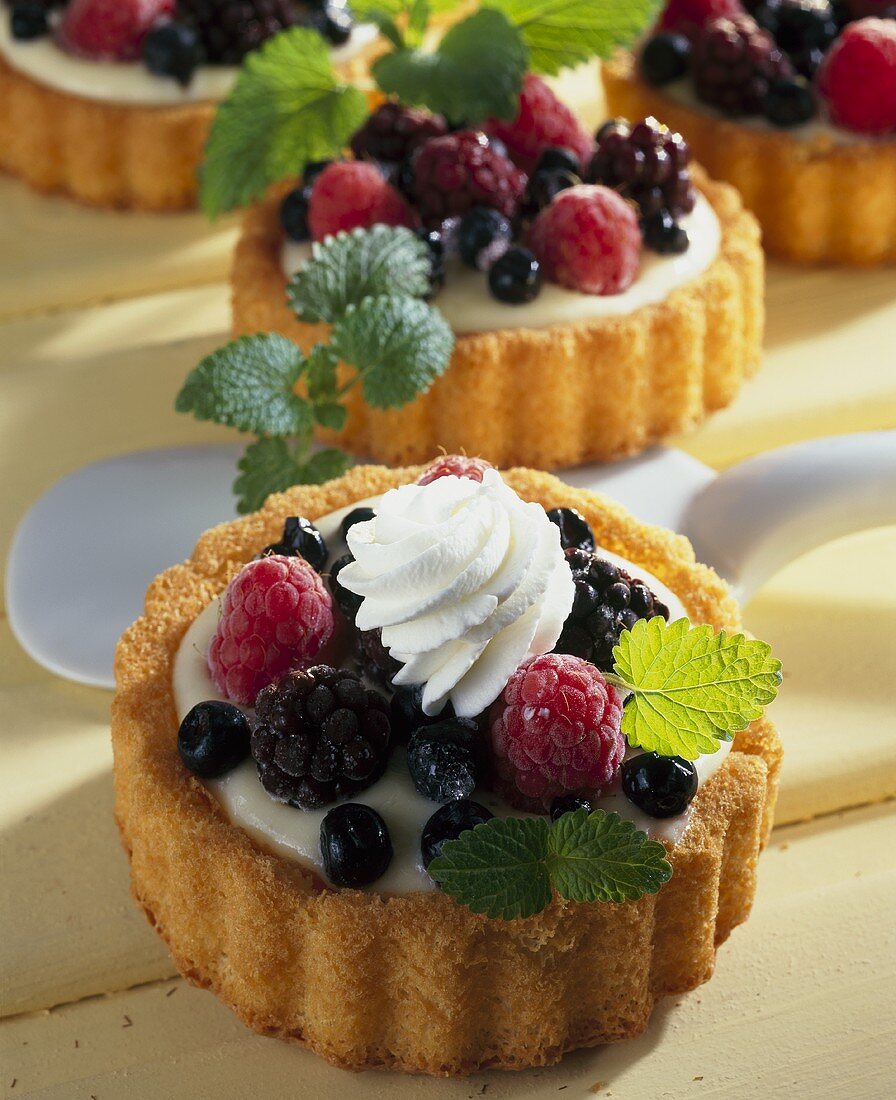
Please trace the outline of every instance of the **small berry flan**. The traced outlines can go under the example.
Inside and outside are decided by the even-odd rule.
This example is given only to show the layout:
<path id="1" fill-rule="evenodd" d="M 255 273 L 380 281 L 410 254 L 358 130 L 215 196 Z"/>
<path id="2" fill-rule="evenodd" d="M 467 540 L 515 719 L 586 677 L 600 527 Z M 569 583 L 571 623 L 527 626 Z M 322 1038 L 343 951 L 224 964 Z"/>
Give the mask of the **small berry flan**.
<path id="1" fill-rule="evenodd" d="M 147 594 L 144 614 L 119 642 L 112 727 L 118 824 L 131 861 L 133 893 L 188 980 L 213 990 L 256 1031 L 303 1044 L 337 1065 L 447 1075 L 549 1064 L 571 1049 L 630 1038 L 644 1030 L 657 999 L 695 987 L 711 975 L 717 947 L 751 910 L 758 856 L 771 826 L 781 753 L 773 725 L 761 714 L 780 682 L 780 666 L 763 642 L 745 637 L 729 590 L 678 535 L 638 523 L 613 502 L 527 468 L 500 473 L 483 460 L 448 455 L 424 468 L 358 467 L 337 480 L 273 495 L 261 511 L 206 533 L 189 560 L 158 577 Z"/>
<path id="2" fill-rule="evenodd" d="M 602 70 L 608 106 L 621 114 L 655 113 L 684 133 L 698 160 L 715 176 L 735 185 L 762 225 L 764 243 L 772 254 L 800 261 L 871 265 L 896 261 L 896 7 L 887 0 L 668 0 L 657 24 L 632 52 L 619 52 Z"/>
<path id="3" fill-rule="evenodd" d="M 242 60 L 283 29 L 300 26 L 319 33 L 329 45 L 334 64 L 345 74 L 363 79 L 376 42 L 375 28 L 355 24 L 345 0 L 305 3 L 300 0 L 6 0 L 0 16 L 0 166 L 39 191 L 61 192 L 90 205 L 171 211 L 195 205 L 196 173 L 217 103 L 225 98 L 235 83 Z"/>

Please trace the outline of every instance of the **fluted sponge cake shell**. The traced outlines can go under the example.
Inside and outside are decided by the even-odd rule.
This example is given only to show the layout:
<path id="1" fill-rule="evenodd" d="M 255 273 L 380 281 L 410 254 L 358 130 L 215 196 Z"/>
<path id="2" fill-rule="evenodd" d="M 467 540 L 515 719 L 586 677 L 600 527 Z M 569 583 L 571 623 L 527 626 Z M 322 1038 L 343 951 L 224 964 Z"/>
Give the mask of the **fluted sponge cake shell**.
<path id="1" fill-rule="evenodd" d="M 303 1044 L 338 1066 L 455 1075 L 486 1067 L 519 1068 L 556 1062 L 567 1050 L 634 1037 L 645 1028 L 657 998 L 697 986 L 712 974 L 716 947 L 748 914 L 754 894 L 757 857 L 770 829 L 781 753 L 774 727 L 763 718 L 738 735 L 723 768 L 698 792 L 683 840 L 668 850 L 675 874 L 659 894 L 621 905 L 556 902 L 534 918 L 506 922 L 475 915 L 438 891 L 387 898 L 357 890 L 323 891 L 298 864 L 264 851 L 225 818 L 216 801 L 179 761 L 172 670 L 179 643 L 191 622 L 244 562 L 279 536 L 285 516 L 299 514 L 314 518 L 415 479 L 421 470 L 366 466 L 322 486 L 297 488 L 272 496 L 260 512 L 205 533 L 188 561 L 165 572 L 149 587 L 143 616 L 122 637 L 116 657 L 117 690 L 112 717 L 117 820 L 131 863 L 133 893 L 189 981 L 214 991 L 254 1030 Z M 504 477 L 527 501 L 578 508 L 590 522 L 601 545 L 631 559 L 675 590 L 695 621 L 739 630 L 739 612 L 726 586 L 712 571 L 696 563 L 686 539 L 638 522 L 613 502 L 532 470 L 513 469 Z"/>
<path id="2" fill-rule="evenodd" d="M 685 136 L 695 156 L 712 176 L 727 181 L 739 190 L 747 207 L 756 215 L 762 227 L 764 245 L 770 253 L 799 262 L 873 265 L 896 262 L 896 137 L 877 138 L 857 136 L 856 140 L 839 142 L 820 134 L 807 139 L 784 131 L 765 130 L 724 119 L 682 103 L 640 79 L 633 55 L 621 52 L 601 67 L 608 108 L 613 115 L 634 119 L 653 114 Z"/>
<path id="3" fill-rule="evenodd" d="M 487 455 L 498 464 L 555 468 L 635 454 L 669 434 L 690 430 L 713 411 L 727 405 L 759 366 L 764 319 L 763 258 L 757 225 L 732 188 L 712 181 L 697 169 L 696 181 L 721 220 L 722 241 L 719 255 L 702 275 L 670 294 L 663 302 L 637 309 L 629 315 L 539 329 L 513 328 L 458 336 L 448 371 L 423 395 L 401 409 L 377 410 L 365 406 L 357 387 L 349 392 L 347 426 L 339 433 L 321 431 L 322 439 L 388 463 L 423 462 L 439 450 Z M 238 335 L 267 331 L 282 332 L 306 350 L 327 334 L 325 326 L 301 324 L 287 304 L 281 258 L 283 241 L 276 194 L 246 213 L 232 273 L 234 333 Z"/>

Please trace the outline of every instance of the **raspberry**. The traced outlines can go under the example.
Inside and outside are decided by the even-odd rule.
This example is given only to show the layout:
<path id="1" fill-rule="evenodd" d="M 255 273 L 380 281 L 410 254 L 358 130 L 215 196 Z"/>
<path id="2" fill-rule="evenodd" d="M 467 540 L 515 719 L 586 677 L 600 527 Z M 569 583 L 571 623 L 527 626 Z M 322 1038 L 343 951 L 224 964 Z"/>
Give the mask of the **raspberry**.
<path id="1" fill-rule="evenodd" d="M 208 665 L 215 683 L 228 699 L 241 705 L 252 705 L 259 691 L 291 669 L 314 660 L 333 633 L 334 622 L 331 598 L 319 576 L 302 558 L 273 555 L 248 563 L 230 583 L 224 597 L 220 617 L 208 654 Z"/>
<path id="2" fill-rule="evenodd" d="M 641 580 L 633 579 L 626 571 L 593 553 L 578 547 L 566 549 L 566 559 L 572 573 L 575 590 L 573 605 L 554 652 L 575 655 L 592 663 L 604 671 L 612 670 L 613 649 L 618 643 L 621 632 L 632 627 L 637 620 L 659 616 L 668 619 L 670 611 Z"/>
<path id="3" fill-rule="evenodd" d="M 492 464 L 483 459 L 461 455 L 445 455 L 431 462 L 417 481 L 418 485 L 426 485 L 442 477 L 449 476 L 465 477 L 478 482 L 482 482 L 485 470 L 494 468 Z"/>
<path id="4" fill-rule="evenodd" d="M 495 209 L 510 219 L 514 216 L 526 185 L 526 176 L 508 158 L 491 148 L 484 133 L 466 130 L 431 139 L 419 148 L 412 159 L 409 192 L 425 225 L 437 227 L 449 217 L 460 216 L 476 205 Z"/>
<path id="5" fill-rule="evenodd" d="M 885 133 L 896 130 L 896 20 L 866 18 L 848 25 L 826 56 L 818 75 L 818 87 L 827 104 L 832 121 L 848 129 L 864 133 Z"/>
<path id="6" fill-rule="evenodd" d="M 368 228 L 374 224 L 413 227 L 414 217 L 405 200 L 373 164 L 357 161 L 345 161 L 329 164 L 315 181 L 309 202 L 308 223 L 314 240 L 319 241 L 340 231 L 358 228 Z"/>
<path id="7" fill-rule="evenodd" d="M 391 163 L 400 163 L 430 138 L 442 136 L 449 132 L 445 118 L 422 109 L 405 107 L 393 102 L 385 102 L 374 111 L 350 140 L 350 148 L 357 159 L 369 159 Z"/>
<path id="8" fill-rule="evenodd" d="M 490 736 L 500 791 L 517 808 L 536 812 L 549 810 L 554 798 L 571 794 L 597 794 L 615 779 L 622 761 L 626 747 L 621 733 L 622 701 L 617 689 L 607 683 L 598 669 L 581 658 L 549 654 L 530 659 L 516 670 L 490 712 Z"/>
<path id="9" fill-rule="evenodd" d="M 259 721 L 251 737 L 251 750 L 262 785 L 274 799 L 304 809 L 315 809 L 370 786 L 385 770 L 392 735 L 387 702 L 375 692 L 365 689 L 357 675 L 322 664 L 307 669 L 291 671 L 259 693 L 256 706 Z"/>
<path id="10" fill-rule="evenodd" d="M 760 114 L 769 88 L 776 82 L 793 76 L 793 70 L 788 60 L 768 33 L 759 27 L 750 16 L 743 15 L 733 19 L 715 19 L 706 24 L 696 39 L 692 59 L 692 73 L 698 98 L 732 116 Z"/>
<path id="11" fill-rule="evenodd" d="M 174 11 L 174 0 L 73 0 L 66 9 L 59 30 L 60 43 L 70 52 L 94 58 L 108 58 L 118 60 L 136 60 L 140 55 L 143 40 L 154 23 Z"/>
<path id="12" fill-rule="evenodd" d="M 734 18 L 743 14 L 744 9 L 739 0 L 668 0 L 657 26 L 662 29 L 680 31 L 690 35 L 713 19 L 725 17 Z"/>
<path id="13" fill-rule="evenodd" d="M 516 118 L 512 121 L 490 119 L 487 124 L 488 132 L 504 143 L 512 160 L 527 173 L 532 172 L 542 152 L 549 147 L 561 147 L 571 150 L 581 162 L 586 163 L 593 146 L 590 136 L 569 108 L 559 100 L 542 78 L 529 72 L 525 77 Z"/>
<path id="14" fill-rule="evenodd" d="M 538 216 L 530 229 L 529 244 L 541 263 L 547 278 L 563 286 L 586 293 L 604 295 L 620 293 L 632 283 L 639 269 L 641 237 L 635 208 L 613 191 L 603 186 L 579 185 L 563 191 Z"/>

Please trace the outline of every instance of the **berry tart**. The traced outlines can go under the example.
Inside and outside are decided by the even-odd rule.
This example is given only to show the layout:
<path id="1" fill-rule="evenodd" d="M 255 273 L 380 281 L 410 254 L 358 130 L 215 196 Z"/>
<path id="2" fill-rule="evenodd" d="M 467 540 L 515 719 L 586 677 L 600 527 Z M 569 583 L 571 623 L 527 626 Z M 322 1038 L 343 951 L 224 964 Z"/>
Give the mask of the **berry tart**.
<path id="1" fill-rule="evenodd" d="M 736 186 L 762 225 L 764 243 L 772 254 L 799 261 L 871 265 L 896 261 L 896 4 L 881 0 L 669 0 L 658 22 L 633 52 L 619 52 L 601 70 L 610 110 L 625 114 L 655 113 L 684 134 L 698 159 L 711 174 Z"/>
<path id="2" fill-rule="evenodd" d="M 188 561 L 159 576 L 148 591 L 144 614 L 119 642 L 113 720 L 117 819 L 130 860 L 134 895 L 189 980 L 214 991 L 256 1031 L 303 1044 L 337 1065 L 458 1076 L 484 1067 L 517 1068 L 554 1063 L 568 1050 L 634 1037 L 646 1027 L 657 998 L 693 988 L 711 976 L 717 947 L 749 913 L 758 857 L 771 825 L 781 753 L 775 730 L 762 713 L 781 677 L 767 646 L 740 633 L 740 614 L 723 581 L 695 560 L 685 539 L 638 522 L 613 502 L 529 469 L 499 472 L 483 461 L 448 455 L 425 468 L 360 467 L 326 484 L 274 494 L 259 512 L 207 532 Z"/>
<path id="3" fill-rule="evenodd" d="M 61 192 L 90 205 L 172 211 L 194 206 L 196 198 L 196 171 L 217 103 L 226 97 L 236 81 L 241 61 L 285 28 L 306 27 L 322 35 L 340 72 L 362 80 L 377 41 L 375 27 L 355 24 L 345 0 L 39 0 L 4 0 L 0 23 L 0 167 L 41 191 Z"/>

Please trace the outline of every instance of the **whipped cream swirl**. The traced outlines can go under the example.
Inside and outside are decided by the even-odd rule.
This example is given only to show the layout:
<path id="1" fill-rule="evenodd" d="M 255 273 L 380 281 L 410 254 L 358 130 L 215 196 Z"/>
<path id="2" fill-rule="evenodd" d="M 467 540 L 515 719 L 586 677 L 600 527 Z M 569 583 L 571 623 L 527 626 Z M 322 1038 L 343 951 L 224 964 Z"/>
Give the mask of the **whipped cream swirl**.
<path id="1" fill-rule="evenodd" d="M 539 505 L 522 501 L 494 470 L 487 470 L 481 483 L 449 475 L 424 486 L 406 484 L 383 495 L 375 519 L 352 526 L 346 541 L 356 560 L 340 571 L 340 583 L 363 599 L 356 618 L 359 630 L 382 629 L 382 642 L 403 666 L 392 681 L 397 685 L 423 685 L 423 710 L 436 715 L 449 700 L 460 717 L 474 717 L 497 698 L 515 669 L 527 658 L 552 650 L 573 604 L 574 588 L 556 528 Z"/>

